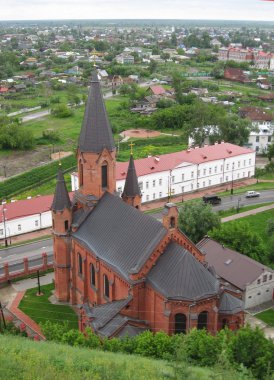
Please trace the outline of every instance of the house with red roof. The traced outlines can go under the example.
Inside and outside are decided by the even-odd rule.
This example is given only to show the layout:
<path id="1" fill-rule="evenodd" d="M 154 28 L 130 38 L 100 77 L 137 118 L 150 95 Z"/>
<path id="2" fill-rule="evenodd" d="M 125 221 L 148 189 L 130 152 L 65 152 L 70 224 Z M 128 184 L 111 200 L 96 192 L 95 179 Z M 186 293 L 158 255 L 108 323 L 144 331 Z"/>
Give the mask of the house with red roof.
<path id="1" fill-rule="evenodd" d="M 166 92 L 165 88 L 160 85 L 152 85 L 154 86 L 150 86 L 147 90 L 147 92 L 151 95 L 164 95 Z"/>

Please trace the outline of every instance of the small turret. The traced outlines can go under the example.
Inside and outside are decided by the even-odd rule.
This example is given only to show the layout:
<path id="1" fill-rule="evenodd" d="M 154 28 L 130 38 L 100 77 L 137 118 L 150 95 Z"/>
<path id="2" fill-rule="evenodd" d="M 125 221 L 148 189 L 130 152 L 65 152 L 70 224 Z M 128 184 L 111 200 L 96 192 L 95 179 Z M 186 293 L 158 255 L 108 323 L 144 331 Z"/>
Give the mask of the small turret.
<path id="1" fill-rule="evenodd" d="M 168 230 L 177 228 L 178 226 L 178 210 L 177 206 L 173 203 L 166 203 L 162 214 L 163 214 L 162 222 L 163 224 Z"/>
<path id="2" fill-rule="evenodd" d="M 141 203 L 141 192 L 139 188 L 134 162 L 133 156 L 131 153 L 130 157 L 128 169 L 124 189 L 122 195 L 122 197 L 123 201 L 138 209 L 140 209 Z"/>
<path id="3" fill-rule="evenodd" d="M 70 298 L 70 265 L 71 261 L 70 254 L 71 239 L 70 234 L 70 229 L 72 221 L 72 207 L 62 171 L 60 166 L 58 170 L 56 186 L 55 192 L 51 209 L 52 211 L 53 240 L 54 260 L 55 282 L 55 295 L 58 300 L 67 302 Z"/>

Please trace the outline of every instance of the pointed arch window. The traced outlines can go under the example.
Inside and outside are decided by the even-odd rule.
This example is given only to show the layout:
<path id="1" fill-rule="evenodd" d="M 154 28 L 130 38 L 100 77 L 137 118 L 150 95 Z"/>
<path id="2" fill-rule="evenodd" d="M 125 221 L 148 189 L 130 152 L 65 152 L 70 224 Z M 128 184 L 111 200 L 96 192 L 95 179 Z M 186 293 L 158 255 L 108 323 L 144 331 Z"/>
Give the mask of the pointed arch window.
<path id="1" fill-rule="evenodd" d="M 90 264 L 90 282 L 91 286 L 95 287 L 96 285 L 96 275 L 95 268 L 93 264 Z"/>
<path id="2" fill-rule="evenodd" d="M 82 257 L 80 253 L 78 253 L 78 272 L 81 276 L 83 273 L 83 262 Z"/>
<path id="3" fill-rule="evenodd" d="M 107 276 L 108 275 L 104 275 L 103 277 L 104 287 L 104 297 L 105 295 L 108 299 L 109 297 L 109 280 Z"/>
<path id="4" fill-rule="evenodd" d="M 108 166 L 106 162 L 104 162 L 101 168 L 101 174 L 102 184 L 102 188 L 105 189 L 108 187 Z"/>
<path id="5" fill-rule="evenodd" d="M 80 188 L 83 184 L 83 165 L 81 161 L 79 163 L 79 186 Z"/>

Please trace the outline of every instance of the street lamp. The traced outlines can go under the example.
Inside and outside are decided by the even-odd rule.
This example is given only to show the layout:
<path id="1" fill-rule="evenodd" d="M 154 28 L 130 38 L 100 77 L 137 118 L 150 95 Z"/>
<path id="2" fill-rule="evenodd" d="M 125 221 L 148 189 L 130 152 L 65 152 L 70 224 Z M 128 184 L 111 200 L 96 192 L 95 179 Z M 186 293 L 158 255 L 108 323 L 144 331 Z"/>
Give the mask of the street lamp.
<path id="1" fill-rule="evenodd" d="M 3 217 L 4 233 L 5 247 L 9 246 L 8 245 L 8 243 L 6 233 L 6 213 L 5 215 L 6 210 L 3 206 L 2 211 Z"/>
<path id="2" fill-rule="evenodd" d="M 237 209 L 237 213 L 239 213 L 240 205 L 241 197 L 239 197 L 238 200 Z"/>
<path id="3" fill-rule="evenodd" d="M 234 163 L 232 163 L 232 173 L 231 188 L 231 195 L 233 195 L 233 189 L 234 191 L 233 186 L 233 175 L 234 167 Z"/>

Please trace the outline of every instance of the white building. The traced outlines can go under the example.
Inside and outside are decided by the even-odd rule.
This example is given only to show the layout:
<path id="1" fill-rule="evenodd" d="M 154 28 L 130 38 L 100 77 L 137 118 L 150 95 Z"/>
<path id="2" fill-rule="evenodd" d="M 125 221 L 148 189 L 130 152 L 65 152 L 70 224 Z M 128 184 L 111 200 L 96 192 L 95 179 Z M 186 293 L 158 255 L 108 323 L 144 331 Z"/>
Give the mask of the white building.
<path id="1" fill-rule="evenodd" d="M 268 145 L 272 144 L 274 141 L 274 126 L 269 123 L 265 123 L 263 124 L 259 124 L 256 131 L 251 131 L 249 137 L 248 142 L 248 146 L 252 149 L 256 151 L 258 153 L 266 153 L 268 149 Z"/>
<path id="2" fill-rule="evenodd" d="M 51 227 L 52 223 L 52 219 L 50 207 L 53 199 L 53 195 L 49 195 L 14 202 L 2 204 L 0 207 L 0 240 L 4 241 L 6 238 L 8 243 L 11 237 L 22 234 L 27 233 L 46 228 Z"/>
<path id="3" fill-rule="evenodd" d="M 227 247 L 208 237 L 204 237 L 197 245 L 200 250 L 204 252 L 206 261 L 217 276 L 224 287 L 238 291 L 242 296 L 245 309 L 252 308 L 266 302 L 272 301 L 274 296 L 274 271 L 260 263 Z"/>
<path id="4" fill-rule="evenodd" d="M 200 148 L 192 148 L 184 151 L 141 159 L 135 161 L 135 166 L 142 195 L 142 203 L 147 202 L 167 197 L 170 193 L 173 195 L 181 195 L 201 189 L 209 188 L 225 183 L 230 184 L 237 180 L 247 178 L 254 176 L 255 170 L 255 153 L 253 150 L 222 142 L 222 143 Z M 116 190 L 122 193 L 126 177 L 128 162 L 117 162 L 116 167 Z M 71 177 L 72 189 L 73 191 L 78 189 L 78 178 L 77 173 L 72 173 Z"/>

